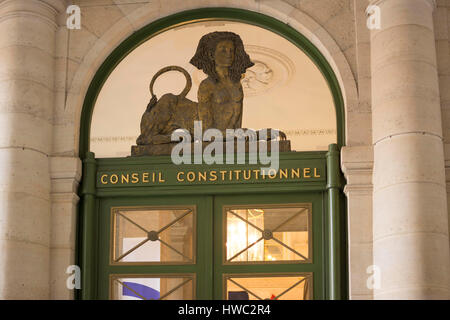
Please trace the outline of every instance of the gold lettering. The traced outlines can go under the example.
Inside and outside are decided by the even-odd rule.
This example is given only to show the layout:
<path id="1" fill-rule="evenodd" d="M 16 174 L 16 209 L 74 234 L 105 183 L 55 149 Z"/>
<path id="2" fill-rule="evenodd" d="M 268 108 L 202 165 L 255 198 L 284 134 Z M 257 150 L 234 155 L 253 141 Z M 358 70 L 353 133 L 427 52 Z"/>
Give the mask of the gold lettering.
<path id="1" fill-rule="evenodd" d="M 101 177 L 101 183 L 105 185 L 107 184 L 107 181 L 103 179 L 108 177 L 108 175 L 107 174 L 103 174 Z"/>
<path id="2" fill-rule="evenodd" d="M 210 177 L 209 181 L 216 181 L 217 179 L 217 172 L 215 171 L 211 171 L 210 173 Z"/>
<path id="3" fill-rule="evenodd" d="M 139 177 L 138 173 L 132 173 L 132 183 L 135 184 L 139 182 Z"/>
<path id="4" fill-rule="evenodd" d="M 296 169 L 291 169 L 291 178 L 294 179 L 294 175 L 296 178 L 300 178 L 300 169 L 298 168 Z"/>
<path id="5" fill-rule="evenodd" d="M 311 178 L 311 169 L 309 168 L 304 168 L 303 170 L 303 174 L 304 178 Z"/>
<path id="6" fill-rule="evenodd" d="M 190 171 L 187 173 L 187 179 L 189 182 L 193 182 L 195 180 L 195 176 L 194 172 Z"/>
<path id="7" fill-rule="evenodd" d="M 240 174 L 242 170 L 234 170 L 234 171 L 236 174 L 236 180 L 239 180 L 240 178 Z"/>
<path id="8" fill-rule="evenodd" d="M 181 171 L 177 173 L 177 181 L 180 182 L 184 182 L 184 178 L 180 178 L 180 175 L 184 175 L 184 172 Z"/>
<path id="9" fill-rule="evenodd" d="M 252 169 L 253 173 L 255 173 L 255 180 L 258 180 L 259 178 L 259 176 L 260 170 L 258 169 L 254 170 L 253 171 Z"/>
<path id="10" fill-rule="evenodd" d="M 225 179 L 225 175 L 227 171 L 220 171 L 222 179 L 223 182 Z"/>
<path id="11" fill-rule="evenodd" d="M 318 174 L 318 172 L 317 168 L 314 168 L 314 177 L 316 178 L 320 178 L 321 176 L 322 175 Z"/>
<path id="12" fill-rule="evenodd" d="M 129 182 L 129 174 L 126 174 L 126 176 L 123 174 L 121 174 L 121 182 L 123 185 L 125 180 L 128 185 Z"/>
<path id="13" fill-rule="evenodd" d="M 112 184 L 117 184 L 119 179 L 117 174 L 113 174 L 112 176 L 111 174 L 110 181 Z"/>
<path id="14" fill-rule="evenodd" d="M 206 172 L 198 172 L 198 180 L 201 181 L 205 181 L 205 182 L 207 181 L 206 176 Z"/>
<path id="15" fill-rule="evenodd" d="M 232 181 L 233 179 L 233 175 L 232 177 L 233 172 L 231 170 L 227 172 L 229 172 L 229 180 Z"/>
<path id="16" fill-rule="evenodd" d="M 156 179 L 156 175 L 154 171 L 152 174 L 152 182 L 154 183 Z"/>
<path id="17" fill-rule="evenodd" d="M 243 172 L 244 180 L 250 180 L 251 176 L 251 170 L 244 170 Z M 245 174 L 248 173 L 248 175 Z"/>
<path id="18" fill-rule="evenodd" d="M 165 181 L 162 176 L 162 174 L 160 171 L 158 174 L 159 181 L 160 183 L 164 183 Z"/>
<path id="19" fill-rule="evenodd" d="M 287 169 L 280 169 L 280 179 L 286 178 L 285 179 L 289 178 L 288 177 L 288 174 Z"/>
<path id="20" fill-rule="evenodd" d="M 268 173 L 270 179 L 275 179 L 277 175 L 277 171 L 274 169 L 270 169 Z"/>
<path id="21" fill-rule="evenodd" d="M 145 183 L 149 183 L 148 177 L 149 179 L 149 174 L 150 173 L 146 172 L 142 174 L 142 182 Z"/>

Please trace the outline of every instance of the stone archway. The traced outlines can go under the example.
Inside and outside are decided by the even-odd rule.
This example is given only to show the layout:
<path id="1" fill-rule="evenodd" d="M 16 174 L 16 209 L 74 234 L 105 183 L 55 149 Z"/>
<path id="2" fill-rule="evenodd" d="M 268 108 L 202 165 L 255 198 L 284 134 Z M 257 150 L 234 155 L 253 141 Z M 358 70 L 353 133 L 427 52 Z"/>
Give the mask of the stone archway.
<path id="1" fill-rule="evenodd" d="M 123 18 L 116 22 L 102 37 L 95 41 L 92 47 L 83 58 L 82 62 L 75 73 L 71 86 L 68 90 L 67 99 L 65 110 L 72 113 L 75 121 L 74 126 L 75 132 L 73 153 L 78 154 L 79 121 L 81 114 L 85 95 L 96 71 L 114 49 L 135 31 L 156 20 L 167 15 L 187 10 L 206 7 L 203 1 L 185 1 L 181 6 L 172 7 L 166 3 L 159 11 L 154 4 L 150 4 L 129 13 Z M 344 100 L 345 112 L 345 119 L 348 119 L 349 110 L 356 109 L 358 102 L 358 96 L 356 82 L 346 58 L 343 52 L 329 33 L 309 16 L 305 13 L 281 1 L 272 1 L 262 2 L 251 0 L 239 1 L 239 5 L 235 5 L 234 1 L 222 1 L 225 3 L 233 3 L 225 7 L 244 9 L 257 12 L 271 16 L 287 24 L 303 35 L 317 47 L 331 66 L 341 88 Z M 351 135 L 353 128 L 349 127 L 351 123 L 346 123 L 346 143 Z"/>
<path id="2" fill-rule="evenodd" d="M 191 1 L 182 7 L 178 6 L 176 10 L 168 5 L 158 9 L 150 4 L 131 12 L 115 23 L 112 27 L 93 43 L 90 50 L 83 56 L 81 64 L 77 68 L 69 89 L 67 93 L 65 108 L 62 113 L 66 115 L 70 113 L 72 120 L 68 124 L 55 127 L 55 154 L 71 154 L 76 158 L 79 153 L 78 146 L 78 141 L 80 129 L 80 121 L 84 98 L 97 70 L 116 47 L 137 30 L 154 21 L 169 14 L 195 8 L 204 7 L 201 1 Z M 322 27 L 306 14 L 295 8 L 280 1 L 261 2 L 255 1 L 240 1 L 238 6 L 233 4 L 228 7 L 245 9 L 262 13 L 274 17 L 287 24 L 303 35 L 318 48 L 331 66 L 344 95 L 345 119 L 347 114 L 357 103 L 357 93 L 355 80 L 345 56 L 331 36 Z M 59 144 L 60 137 L 65 137 L 64 144 Z M 352 129 L 346 127 L 347 138 Z M 73 149 L 66 142 L 73 142 Z M 63 223 L 70 224 L 74 222 L 68 220 Z M 80 167 L 76 167 L 78 176 Z M 74 204 L 70 205 L 74 208 Z"/>

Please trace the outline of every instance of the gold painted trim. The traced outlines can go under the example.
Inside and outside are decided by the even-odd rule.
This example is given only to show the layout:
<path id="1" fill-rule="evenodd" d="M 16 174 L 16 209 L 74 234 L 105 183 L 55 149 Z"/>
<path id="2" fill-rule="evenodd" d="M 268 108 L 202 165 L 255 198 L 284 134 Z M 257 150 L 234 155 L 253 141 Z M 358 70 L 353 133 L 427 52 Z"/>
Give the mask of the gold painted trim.
<path id="1" fill-rule="evenodd" d="M 313 222 L 313 206 L 312 202 L 308 202 L 304 203 L 292 203 L 270 204 L 261 204 L 239 205 L 224 205 L 222 208 L 222 265 L 260 265 L 271 264 L 275 265 L 284 264 L 313 264 L 313 258 L 314 254 L 313 249 L 313 228 L 312 230 Z M 262 209 L 269 208 L 267 209 L 286 208 L 297 208 L 295 209 L 307 208 L 308 210 L 308 259 L 304 260 L 288 260 L 266 261 L 231 262 L 227 260 L 226 252 L 227 232 L 227 221 L 226 216 L 228 210 L 245 209 L 258 209 Z"/>
<path id="2" fill-rule="evenodd" d="M 130 206 L 110 207 L 110 235 L 109 262 L 110 265 L 124 265 L 135 266 L 158 265 L 195 265 L 197 258 L 197 205 L 175 205 L 171 206 L 165 205 L 159 206 Z M 116 214 L 118 211 L 122 211 L 153 210 L 179 210 L 181 209 L 185 209 L 191 211 L 193 215 L 193 230 L 192 235 L 193 239 L 192 244 L 192 256 L 193 254 L 192 260 L 187 262 L 184 261 L 162 262 L 115 262 L 116 257 L 114 248 L 116 223 L 117 223 Z"/>
<path id="3" fill-rule="evenodd" d="M 192 282 L 192 300 L 196 300 L 196 290 L 197 284 L 196 277 L 196 273 L 172 273 L 168 274 L 160 273 L 153 274 L 110 274 L 109 277 L 109 297 L 108 295 L 109 300 L 113 300 L 113 281 L 120 278 L 189 278 Z"/>
<path id="4" fill-rule="evenodd" d="M 283 272 L 279 273 L 235 273 L 237 274 L 229 273 L 222 273 L 222 300 L 228 300 L 226 295 L 227 291 L 227 282 L 228 278 L 254 278 L 275 277 L 292 277 L 297 276 L 306 278 L 305 280 L 308 285 L 308 291 L 307 289 L 308 298 L 307 300 L 313 300 L 314 296 L 313 291 L 314 291 L 313 278 L 313 272 Z"/>

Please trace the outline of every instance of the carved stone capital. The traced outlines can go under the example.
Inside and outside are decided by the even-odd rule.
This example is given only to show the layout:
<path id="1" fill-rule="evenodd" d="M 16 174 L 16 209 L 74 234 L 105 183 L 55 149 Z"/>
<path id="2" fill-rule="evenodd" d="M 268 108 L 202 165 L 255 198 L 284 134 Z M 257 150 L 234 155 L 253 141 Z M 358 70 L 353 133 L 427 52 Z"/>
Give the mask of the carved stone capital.
<path id="1" fill-rule="evenodd" d="M 64 0 L 40 0 L 55 9 L 59 13 L 64 13 L 69 5 L 70 5 L 72 1 Z"/>
<path id="2" fill-rule="evenodd" d="M 17 17 L 30 17 L 39 18 L 48 23 L 53 27 L 57 29 L 57 16 L 62 13 L 64 13 L 68 5 L 67 0 L 3 0 L 0 4 L 0 21 Z"/>

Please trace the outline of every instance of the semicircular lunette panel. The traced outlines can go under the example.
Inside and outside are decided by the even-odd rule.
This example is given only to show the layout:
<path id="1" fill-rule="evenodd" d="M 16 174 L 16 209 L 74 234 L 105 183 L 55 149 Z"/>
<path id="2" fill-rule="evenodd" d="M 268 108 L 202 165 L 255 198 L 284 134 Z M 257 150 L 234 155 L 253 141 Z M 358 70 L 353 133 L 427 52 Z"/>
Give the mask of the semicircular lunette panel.
<path id="1" fill-rule="evenodd" d="M 333 99 L 326 80 L 314 63 L 302 50 L 284 38 L 270 31 L 250 24 L 228 21 L 206 21 L 187 24 L 170 29 L 149 39 L 134 50 L 114 69 L 101 90 L 95 105 L 91 127 L 90 149 L 98 157 L 124 157 L 130 155 L 131 145 L 135 144 L 140 132 L 140 122 L 151 96 L 148 89 L 149 84 L 154 74 L 164 67 L 171 65 L 181 66 L 188 71 L 192 78 L 192 88 L 186 98 L 198 102 L 197 93 L 200 82 L 206 78 L 205 74 L 189 63 L 195 52 L 200 38 L 207 33 L 217 31 L 232 31 L 240 36 L 254 66 L 248 69 L 241 81 L 244 90 L 243 115 L 243 127 L 256 129 L 267 128 L 276 128 L 286 133 L 294 151 L 306 151 L 327 150 L 328 145 L 337 142 L 336 117 Z M 160 76 L 153 87 L 158 98 L 167 93 L 179 94 L 183 89 L 186 81 L 182 73 L 170 72 Z"/>
<path id="2" fill-rule="evenodd" d="M 241 81 L 243 88 L 245 97 L 250 97 L 260 95 L 266 93 L 273 88 L 279 86 L 283 85 L 289 82 L 295 73 L 295 64 L 284 54 L 274 49 L 253 45 L 245 45 L 245 50 L 250 56 L 254 66 L 248 69 Z M 193 72 L 193 82 L 197 87 L 205 77 L 204 73 L 200 70 L 196 69 Z"/>
<path id="3" fill-rule="evenodd" d="M 268 91 L 275 87 L 284 85 L 290 81 L 295 72 L 295 64 L 284 54 L 274 49 L 252 45 L 247 45 L 246 50 L 252 58 L 252 61 L 256 64 L 248 70 L 242 82 L 245 94 L 249 97 L 268 93 Z"/>

